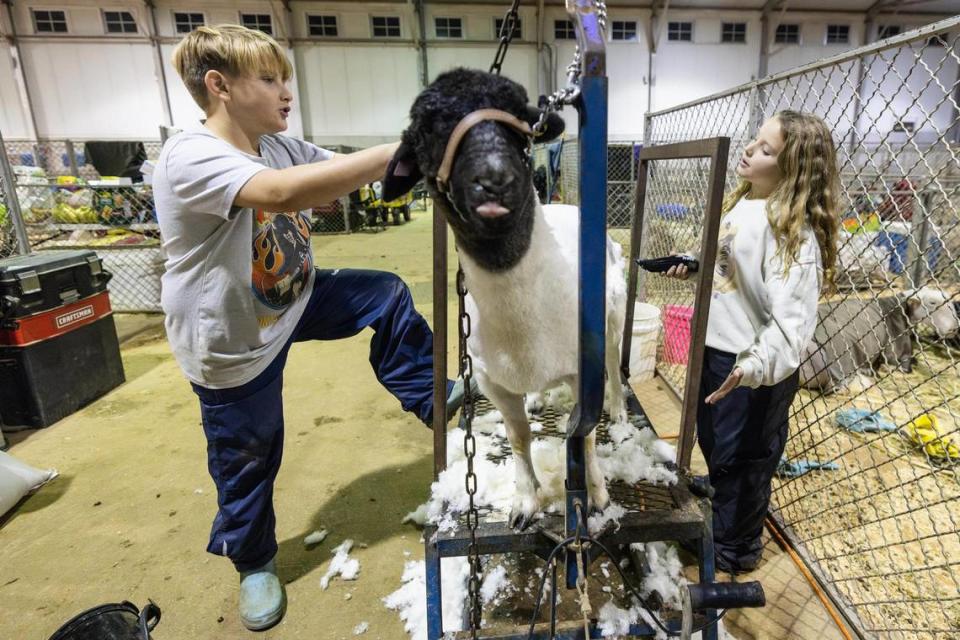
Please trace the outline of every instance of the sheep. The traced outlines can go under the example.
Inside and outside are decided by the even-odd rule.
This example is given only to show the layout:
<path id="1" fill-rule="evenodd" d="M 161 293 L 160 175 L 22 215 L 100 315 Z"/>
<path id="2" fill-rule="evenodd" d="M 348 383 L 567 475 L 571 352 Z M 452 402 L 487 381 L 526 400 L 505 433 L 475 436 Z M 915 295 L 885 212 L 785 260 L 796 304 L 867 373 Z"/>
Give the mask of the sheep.
<path id="1" fill-rule="evenodd" d="M 805 387 L 828 393 L 833 392 L 856 372 L 871 374 L 881 365 L 896 366 L 903 372 L 908 373 L 912 370 L 913 347 L 911 337 L 922 328 L 934 332 L 940 340 L 948 340 L 960 334 L 960 309 L 948 293 L 933 287 L 924 287 L 870 299 L 850 297 L 840 301 L 828 301 L 821 303 L 818 311 L 819 321 L 814 337 L 801 359 L 800 384 Z"/>
<path id="2" fill-rule="evenodd" d="M 462 118 L 479 109 L 500 109 L 532 125 L 541 113 L 529 105 L 525 89 L 513 80 L 479 71 L 460 68 L 442 74 L 416 98 L 410 112 L 411 121 L 384 179 L 385 198 L 392 199 L 410 190 L 423 174 L 436 212 L 444 215 L 454 234 L 468 293 L 465 303 L 473 327 L 468 346 L 478 387 L 503 415 L 515 465 L 515 493 L 508 525 L 525 529 L 539 513 L 538 482 L 531 458 L 531 432 L 524 404 L 524 394 L 533 394 L 565 382 L 577 394 L 578 356 L 578 285 L 579 209 L 568 205 L 541 205 L 534 190 L 527 137 L 510 126 L 488 120 L 474 126 L 462 138 L 446 184 L 438 184 L 438 174 L 451 133 Z M 619 371 L 619 346 L 625 317 L 626 294 L 622 248 L 608 237 L 606 248 L 607 287 L 605 368 L 609 387 L 608 411 L 612 421 L 625 422 L 627 415 Z M 589 435 L 585 445 L 588 489 L 592 510 L 604 509 L 610 500 L 595 452 L 595 434 Z M 563 132 L 563 119 L 551 112 L 539 141 L 549 141 Z"/>

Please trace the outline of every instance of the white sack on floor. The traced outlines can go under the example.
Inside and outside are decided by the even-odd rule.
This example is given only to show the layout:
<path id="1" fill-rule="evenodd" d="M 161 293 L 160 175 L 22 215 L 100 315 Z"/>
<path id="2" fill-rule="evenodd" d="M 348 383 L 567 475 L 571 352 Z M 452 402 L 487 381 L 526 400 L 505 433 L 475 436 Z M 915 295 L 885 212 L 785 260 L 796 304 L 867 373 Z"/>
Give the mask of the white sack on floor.
<path id="1" fill-rule="evenodd" d="M 20 461 L 8 454 L 0 451 L 0 515 L 4 514 L 13 507 L 26 495 L 38 489 L 58 475 L 57 471 L 52 469 L 46 470 L 37 469 Z"/>

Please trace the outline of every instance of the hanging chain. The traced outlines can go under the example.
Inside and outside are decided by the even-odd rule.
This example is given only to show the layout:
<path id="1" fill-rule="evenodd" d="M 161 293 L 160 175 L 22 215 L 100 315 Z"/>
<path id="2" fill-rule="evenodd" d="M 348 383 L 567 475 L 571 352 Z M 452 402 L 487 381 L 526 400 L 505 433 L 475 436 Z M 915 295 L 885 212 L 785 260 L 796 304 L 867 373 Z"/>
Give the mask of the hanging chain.
<path id="1" fill-rule="evenodd" d="M 479 513 L 474 499 L 477 489 L 477 477 L 474 470 L 474 460 L 476 453 L 476 442 L 472 429 L 472 422 L 474 415 L 474 407 L 472 393 L 473 362 L 467 348 L 467 342 L 472 332 L 471 319 L 465 308 L 465 297 L 467 293 L 464 273 L 461 267 L 457 272 L 456 281 L 459 310 L 459 348 L 460 360 L 459 371 L 464 387 L 464 395 L 461 413 L 465 431 L 464 438 L 464 452 L 467 463 L 467 472 L 465 478 L 465 486 L 469 501 L 469 507 L 466 515 L 470 538 L 468 553 L 470 572 L 468 587 L 470 605 L 471 637 L 475 640 L 480 626 L 482 614 L 480 596 L 480 564 L 476 536 L 479 518 Z"/>
<path id="2" fill-rule="evenodd" d="M 520 0 L 513 0 L 512 5 L 505 15 L 499 34 L 499 45 L 489 72 L 498 75 L 501 73 L 502 64 L 514 34 L 516 27 L 519 23 L 518 11 Z"/>
<path id="3" fill-rule="evenodd" d="M 543 134 L 547 119 L 550 113 L 558 111 L 562 106 L 573 104 L 578 98 L 580 94 L 580 79 L 582 68 L 582 54 L 578 43 L 572 60 L 568 65 L 566 71 L 567 85 L 548 96 L 538 120 L 532 128 L 534 138 L 538 137 Z M 606 33 L 607 23 L 607 8 L 605 2 L 597 0 L 595 4 L 597 8 L 598 21 L 602 30 Z"/>

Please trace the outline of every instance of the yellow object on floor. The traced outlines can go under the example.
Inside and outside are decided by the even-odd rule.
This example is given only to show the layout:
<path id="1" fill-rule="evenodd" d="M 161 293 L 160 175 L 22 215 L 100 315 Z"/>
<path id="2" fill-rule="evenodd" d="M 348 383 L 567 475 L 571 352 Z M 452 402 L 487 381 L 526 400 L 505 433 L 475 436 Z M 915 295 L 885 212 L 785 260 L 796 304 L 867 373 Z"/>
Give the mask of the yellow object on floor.
<path id="1" fill-rule="evenodd" d="M 956 443 L 952 434 L 945 434 L 941 433 L 936 417 L 930 414 L 924 414 L 913 421 L 904 426 L 904 434 L 915 444 L 921 447 L 928 456 L 940 460 L 960 460 L 960 446 Z"/>

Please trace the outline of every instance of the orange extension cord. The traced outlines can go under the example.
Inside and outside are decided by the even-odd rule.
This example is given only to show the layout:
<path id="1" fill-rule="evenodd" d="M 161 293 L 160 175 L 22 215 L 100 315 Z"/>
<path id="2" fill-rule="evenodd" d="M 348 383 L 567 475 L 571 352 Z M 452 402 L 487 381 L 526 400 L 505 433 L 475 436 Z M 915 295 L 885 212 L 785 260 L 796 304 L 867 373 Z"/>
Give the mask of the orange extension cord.
<path id="1" fill-rule="evenodd" d="M 846 626 L 843 622 L 826 594 L 824 593 L 819 584 L 810 572 L 806 565 L 786 539 L 780 533 L 769 516 L 765 522 L 769 531 L 783 549 L 787 551 L 796 566 L 803 575 L 815 593 L 821 601 L 827 611 L 846 640 L 853 640 Z"/>

